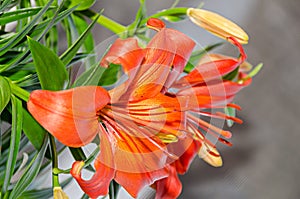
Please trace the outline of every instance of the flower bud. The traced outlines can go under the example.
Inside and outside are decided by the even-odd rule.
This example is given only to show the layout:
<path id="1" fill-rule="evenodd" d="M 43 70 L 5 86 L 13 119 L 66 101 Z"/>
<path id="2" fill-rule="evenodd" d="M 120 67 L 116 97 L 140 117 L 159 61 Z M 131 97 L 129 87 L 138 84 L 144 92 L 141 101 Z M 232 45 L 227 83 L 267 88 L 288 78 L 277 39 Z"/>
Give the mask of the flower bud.
<path id="1" fill-rule="evenodd" d="M 192 22 L 203 28 L 208 31 L 215 35 L 224 39 L 226 39 L 229 37 L 234 37 L 239 43 L 243 44 L 247 44 L 249 39 L 249 38 L 246 32 L 236 24 L 220 15 L 213 12 L 201 9 L 198 9 L 190 8 L 187 10 L 187 14 Z"/>
<path id="2" fill-rule="evenodd" d="M 69 199 L 69 198 L 66 194 L 62 189 L 61 187 L 54 187 L 53 189 L 53 193 L 54 199 Z"/>

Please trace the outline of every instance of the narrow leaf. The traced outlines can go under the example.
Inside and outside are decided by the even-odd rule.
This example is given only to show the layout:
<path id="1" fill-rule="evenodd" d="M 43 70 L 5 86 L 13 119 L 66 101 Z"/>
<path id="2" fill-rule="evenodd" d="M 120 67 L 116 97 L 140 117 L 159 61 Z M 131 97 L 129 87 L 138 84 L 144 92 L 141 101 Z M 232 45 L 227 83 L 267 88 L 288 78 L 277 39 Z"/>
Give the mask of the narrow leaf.
<path id="1" fill-rule="evenodd" d="M 92 67 L 79 76 L 73 85 L 73 87 L 83 86 L 90 85 L 98 85 L 100 79 L 103 73 L 106 69 L 107 68 L 101 67 L 99 66 L 99 62 Z"/>
<path id="2" fill-rule="evenodd" d="M 0 76 L 0 114 L 1 114 L 3 110 L 6 106 L 8 103 L 10 99 L 11 93 L 11 89 L 9 83 L 4 77 Z"/>
<path id="3" fill-rule="evenodd" d="M 39 152 L 35 155 L 33 159 L 27 167 L 24 173 L 21 177 L 20 179 L 12 190 L 11 194 L 9 195 L 9 199 L 15 199 L 19 197 L 29 186 L 33 180 L 34 180 L 38 173 L 43 162 L 44 155 L 48 145 L 48 136 L 45 136 L 45 138 L 42 146 Z"/>
<path id="4" fill-rule="evenodd" d="M 258 73 L 262 68 L 263 67 L 263 63 L 261 63 L 257 65 L 247 76 L 248 77 L 253 77 L 258 74 Z"/>
<path id="5" fill-rule="evenodd" d="M 46 132 L 36 121 L 24 108 L 23 110 L 23 130 L 25 134 L 33 146 L 38 150 L 40 149 L 43 143 L 44 138 L 46 134 Z"/>
<path id="6" fill-rule="evenodd" d="M 72 59 L 76 54 L 89 34 L 88 34 L 91 30 L 97 21 L 100 16 L 100 13 L 95 19 L 87 28 L 74 43 L 74 44 L 67 49 L 60 57 L 63 63 L 67 65 Z"/>
<path id="7" fill-rule="evenodd" d="M 29 48 L 30 48 L 33 57 L 34 65 L 35 65 L 39 80 L 41 85 L 43 89 L 52 90 L 60 90 L 66 86 L 67 84 L 68 79 L 68 75 L 64 65 L 55 53 L 46 47 L 28 37 Z"/>
<path id="8" fill-rule="evenodd" d="M 25 37 L 34 26 L 36 23 L 41 17 L 48 9 L 52 3 L 53 1 L 54 0 L 50 0 L 46 6 L 41 10 L 35 16 L 31 21 L 29 24 L 28 24 L 18 33 L 6 43 L 0 47 L 0 56 L 2 56 L 3 55 L 13 47 Z"/>
<path id="9" fill-rule="evenodd" d="M 8 159 L 6 165 L 6 169 L 4 181 L 2 189 L 2 191 L 4 194 L 7 190 L 16 165 L 17 157 L 18 154 L 20 141 L 22 128 L 22 101 L 12 95 L 11 97 L 12 111 L 12 127 L 10 145 Z"/>
<path id="10" fill-rule="evenodd" d="M 118 74 L 120 70 L 120 65 L 110 64 L 110 65 L 104 72 L 100 79 L 98 84 L 102 86 L 105 86 L 110 85 L 114 83 L 118 80 Z"/>
<path id="11" fill-rule="evenodd" d="M 17 199 L 34 199 L 49 198 L 53 196 L 53 188 L 51 187 L 52 188 L 48 188 L 37 190 L 32 190 L 26 191 Z M 60 184 L 62 188 L 69 184 L 72 180 L 71 176 L 70 178 L 69 178 L 65 180 L 61 183 Z"/>
<path id="12" fill-rule="evenodd" d="M 3 13 L 0 17 L 0 25 L 6 25 L 8 23 L 22 19 L 32 16 L 38 13 L 42 8 L 40 7 L 35 7 L 31 8 L 26 8 L 20 9 L 13 11 Z"/>

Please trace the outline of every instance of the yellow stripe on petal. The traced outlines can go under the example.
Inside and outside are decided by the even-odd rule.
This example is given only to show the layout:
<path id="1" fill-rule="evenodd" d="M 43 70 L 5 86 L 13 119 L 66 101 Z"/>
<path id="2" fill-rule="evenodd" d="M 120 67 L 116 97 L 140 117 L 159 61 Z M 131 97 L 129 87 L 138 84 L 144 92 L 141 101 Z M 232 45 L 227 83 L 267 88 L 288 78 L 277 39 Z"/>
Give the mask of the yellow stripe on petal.
<path id="1" fill-rule="evenodd" d="M 220 15 L 213 12 L 201 9 L 190 8 L 187 10 L 187 14 L 192 22 L 205 29 L 213 34 L 226 40 L 228 37 L 232 37 L 236 38 L 239 43 L 243 44 L 247 44 L 249 39 L 249 38 L 246 32 L 236 24 Z"/>

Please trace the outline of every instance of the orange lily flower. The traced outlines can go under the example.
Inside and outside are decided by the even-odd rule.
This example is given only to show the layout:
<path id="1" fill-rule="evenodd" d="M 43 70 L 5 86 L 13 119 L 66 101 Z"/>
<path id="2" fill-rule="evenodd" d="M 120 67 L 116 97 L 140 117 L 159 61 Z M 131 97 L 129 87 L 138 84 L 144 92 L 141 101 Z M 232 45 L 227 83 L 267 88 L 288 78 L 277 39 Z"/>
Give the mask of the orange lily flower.
<path id="1" fill-rule="evenodd" d="M 37 121 L 47 130 L 60 141 L 67 146 L 78 147 L 88 144 L 98 135 L 100 139 L 100 153 L 95 162 L 96 173 L 89 181 L 81 178 L 81 170 L 84 164 L 80 161 L 73 164 L 71 173 L 84 191 L 92 198 L 107 194 L 109 183 L 113 179 L 125 188 L 135 198 L 143 187 L 151 185 L 157 189 L 156 198 L 175 198 L 181 193 L 181 184 L 176 173 L 184 173 L 197 152 L 208 162 L 217 166 L 219 155 L 214 146 L 203 134 L 199 129 L 200 128 L 215 136 L 223 143 L 229 143 L 224 139 L 218 136 L 229 138 L 231 134 L 209 124 L 197 116 L 206 116 L 233 120 L 240 123 L 240 120 L 221 113 L 209 113 L 202 110 L 208 108 L 221 108 L 234 105 L 229 104 L 237 92 L 250 83 L 251 79 L 244 80 L 237 83 L 220 79 L 222 76 L 234 70 L 245 60 L 246 56 L 240 44 L 232 38 L 233 42 L 239 47 L 241 55 L 240 59 L 225 59 L 213 61 L 198 65 L 192 72 L 182 78 L 178 77 L 182 73 L 195 44 L 190 38 L 178 31 L 166 28 L 159 19 L 149 19 L 148 26 L 158 31 L 149 43 L 146 48 L 140 48 L 136 39 L 132 38 L 123 40 L 117 39 L 100 64 L 107 67 L 109 63 L 121 64 L 128 78 L 124 83 L 109 91 L 97 86 L 85 86 L 57 92 L 38 90 L 31 93 L 28 103 L 28 109 Z"/>

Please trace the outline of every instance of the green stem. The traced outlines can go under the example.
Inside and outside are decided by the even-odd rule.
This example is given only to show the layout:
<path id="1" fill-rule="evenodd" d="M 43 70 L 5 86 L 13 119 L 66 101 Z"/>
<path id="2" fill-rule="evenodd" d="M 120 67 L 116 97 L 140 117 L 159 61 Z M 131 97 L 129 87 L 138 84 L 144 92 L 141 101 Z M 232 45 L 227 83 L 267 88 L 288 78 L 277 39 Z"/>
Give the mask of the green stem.
<path id="1" fill-rule="evenodd" d="M 126 31 L 127 29 L 126 27 L 107 17 L 103 15 L 101 15 L 97 21 L 97 23 L 111 31 L 116 34 L 120 35 Z M 84 10 L 86 11 L 81 11 L 80 14 L 82 14 L 88 17 L 93 20 L 97 17 L 97 13 L 91 10 Z"/>
<path id="2" fill-rule="evenodd" d="M 51 135 L 49 135 L 50 145 L 52 157 L 52 179 L 53 187 L 60 187 L 58 175 L 55 171 L 56 171 L 57 168 L 58 170 L 58 159 L 56 147 L 55 140 L 53 136 Z"/>
<path id="3" fill-rule="evenodd" d="M 11 82 L 10 84 L 12 93 L 21 99 L 25 101 L 28 101 L 30 94 L 29 92 L 23 89 L 15 84 Z"/>
<path id="4" fill-rule="evenodd" d="M 186 15 L 186 12 L 188 8 L 184 7 L 180 7 L 182 8 L 172 8 L 165 10 L 163 10 L 146 18 L 142 20 L 141 24 L 145 24 L 148 20 L 150 18 L 157 18 L 165 16 L 174 15 Z"/>

